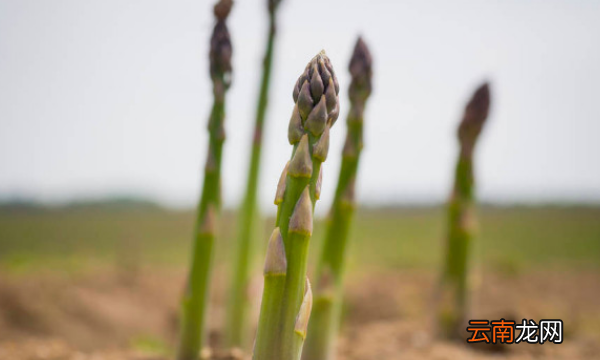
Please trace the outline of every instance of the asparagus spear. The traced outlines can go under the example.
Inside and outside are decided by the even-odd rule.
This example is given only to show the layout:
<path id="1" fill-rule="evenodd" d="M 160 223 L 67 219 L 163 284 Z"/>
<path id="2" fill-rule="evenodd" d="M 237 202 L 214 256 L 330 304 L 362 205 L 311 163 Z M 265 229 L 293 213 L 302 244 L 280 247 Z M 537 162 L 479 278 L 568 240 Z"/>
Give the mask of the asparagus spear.
<path id="1" fill-rule="evenodd" d="M 347 131 L 345 143 L 342 153 L 342 162 L 335 195 L 327 225 L 326 234 L 316 273 L 315 300 L 305 349 L 301 358 L 308 360 L 325 360 L 334 358 L 335 340 L 338 332 L 342 297 L 345 256 L 348 235 L 355 207 L 354 194 L 355 181 L 360 155 L 363 145 L 363 115 L 366 102 L 371 92 L 372 62 L 370 53 L 363 40 L 359 38 L 356 43 L 349 67 L 352 79 L 349 89 L 350 109 L 347 118 Z"/>
<path id="2" fill-rule="evenodd" d="M 262 137 L 265 116 L 267 108 L 269 85 L 270 81 L 276 29 L 276 15 L 280 0 L 268 0 L 269 26 L 266 50 L 263 61 L 263 70 L 256 115 L 246 192 L 240 213 L 240 224 L 235 265 L 231 285 L 230 297 L 227 317 L 226 342 L 231 347 L 243 347 L 245 340 L 245 336 L 248 332 L 247 323 L 248 304 L 247 291 L 251 275 L 250 274 L 254 245 L 254 236 L 256 232 L 255 224 L 260 223 L 258 220 L 259 216 L 256 203 L 261 151 Z"/>
<path id="3" fill-rule="evenodd" d="M 339 85 L 329 59 L 322 51 L 309 62 L 304 72 L 299 78 L 293 92 L 295 104 L 289 125 L 288 138 L 293 147 L 291 159 L 284 169 L 279 182 L 274 202 L 278 207 L 275 229 L 269 243 L 264 271 L 264 286 L 259 323 L 253 358 L 257 360 L 295 360 L 300 359 L 303 344 L 306 334 L 312 303 L 312 294 L 306 277 L 308 248 L 313 226 L 313 215 L 315 203 L 320 196 L 321 176 L 321 164 L 326 160 L 329 144 L 329 133 L 339 114 Z"/>
<path id="4" fill-rule="evenodd" d="M 197 212 L 197 218 L 194 236 L 194 247 L 188 281 L 181 305 L 181 324 L 177 359 L 182 360 L 195 360 L 204 341 L 204 330 L 206 310 L 207 306 L 213 244 L 215 235 L 216 219 L 221 204 L 220 193 L 222 148 L 225 137 L 224 127 L 225 109 L 225 94 L 230 85 L 232 48 L 228 29 L 225 22 L 232 5 L 232 0 L 221 0 L 214 6 L 214 13 L 216 21 L 210 42 L 210 73 L 213 84 L 213 91 L 214 101 L 208 122 L 209 140 L 208 154 L 205 167 L 203 188 Z"/>
<path id="5" fill-rule="evenodd" d="M 474 198 L 473 154 L 475 145 L 488 115 L 490 103 L 490 93 L 488 84 L 484 83 L 476 91 L 466 107 L 463 119 L 458 128 L 458 138 L 460 145 L 460 150 L 456 166 L 454 185 L 447 209 L 448 223 L 445 266 L 442 277 L 441 297 L 438 318 L 442 336 L 448 339 L 455 339 L 460 338 L 466 327 L 469 253 L 474 234 L 474 227 L 475 221 L 473 212 Z"/>

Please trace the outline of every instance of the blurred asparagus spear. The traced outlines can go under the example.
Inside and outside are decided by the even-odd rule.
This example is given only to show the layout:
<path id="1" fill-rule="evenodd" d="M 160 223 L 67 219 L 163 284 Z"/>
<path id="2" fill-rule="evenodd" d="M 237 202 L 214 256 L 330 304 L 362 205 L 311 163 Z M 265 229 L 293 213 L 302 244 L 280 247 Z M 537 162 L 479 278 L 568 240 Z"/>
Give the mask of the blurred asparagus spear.
<path id="1" fill-rule="evenodd" d="M 247 324 L 249 301 L 247 296 L 251 273 L 255 237 L 257 230 L 255 226 L 261 222 L 256 203 L 262 144 L 262 136 L 267 106 L 276 31 L 276 16 L 280 0 L 268 0 L 269 24 L 266 49 L 263 61 L 262 76 L 257 108 L 246 191 L 240 212 L 240 221 L 238 239 L 231 285 L 227 315 L 226 338 L 227 345 L 231 347 L 241 347 L 245 345 L 246 335 L 249 331 Z"/>
<path id="2" fill-rule="evenodd" d="M 338 333 L 342 298 L 344 266 L 347 241 L 355 206 L 354 194 L 355 181 L 360 155 L 363 145 L 363 115 L 366 102 L 371 92 L 372 62 L 370 53 L 363 40 L 359 38 L 356 43 L 349 67 L 352 80 L 349 88 L 350 110 L 347 117 L 347 131 L 345 143 L 342 153 L 342 161 L 335 195 L 327 225 L 326 234 L 321 255 L 317 266 L 314 304 L 305 348 L 301 357 L 306 360 L 325 360 L 334 358 L 335 340 Z"/>
<path id="3" fill-rule="evenodd" d="M 308 248 L 313 226 L 313 213 L 316 200 L 320 197 L 321 177 L 321 164 L 326 160 L 329 144 L 329 133 L 339 114 L 339 86 L 329 58 L 322 52 L 311 60 L 297 82 L 293 92 L 295 104 L 289 125 L 288 138 L 293 147 L 291 159 L 281 175 L 276 194 L 275 203 L 278 207 L 275 229 L 270 239 L 264 269 L 264 287 L 258 329 L 253 358 L 257 360 L 295 360 L 300 359 L 303 344 L 306 334 L 312 303 L 312 294 L 306 277 Z"/>
<path id="4" fill-rule="evenodd" d="M 194 235 L 195 239 L 190 271 L 188 276 L 187 285 L 181 304 L 181 325 L 179 339 L 177 360 L 196 360 L 205 337 L 204 331 L 206 312 L 209 296 L 209 285 L 213 244 L 215 236 L 216 218 L 221 206 L 220 193 L 222 147 L 225 139 L 224 125 L 225 113 L 225 94 L 230 85 L 232 48 L 228 29 L 225 21 L 231 9 L 232 0 L 221 0 L 213 7 L 216 20 L 210 43 L 210 73 L 213 84 L 214 101 L 208 124 L 209 138 L 208 154 L 205 167 L 203 188 L 197 212 L 197 218 Z"/>
<path id="5" fill-rule="evenodd" d="M 490 93 L 488 84 L 484 83 L 476 91 L 466 107 L 464 115 L 458 129 L 458 139 L 461 146 L 455 171 L 454 187 L 448 205 L 448 227 L 445 264 L 442 277 L 440 306 L 438 316 L 439 324 L 442 336 L 447 339 L 459 339 L 465 331 L 467 324 L 467 307 L 469 256 L 475 229 L 475 221 L 473 212 L 474 198 L 473 152 L 480 133 L 488 116 L 490 104 Z"/>

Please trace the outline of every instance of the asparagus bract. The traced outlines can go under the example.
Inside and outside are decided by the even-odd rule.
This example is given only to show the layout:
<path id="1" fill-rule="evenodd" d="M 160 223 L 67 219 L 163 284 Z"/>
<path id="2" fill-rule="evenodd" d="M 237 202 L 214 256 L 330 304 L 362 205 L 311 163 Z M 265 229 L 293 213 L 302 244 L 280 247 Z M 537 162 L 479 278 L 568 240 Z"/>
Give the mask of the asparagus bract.
<path id="1" fill-rule="evenodd" d="M 476 91 L 466 107 L 464 115 L 458 129 L 458 138 L 460 145 L 460 150 L 455 170 L 454 186 L 448 205 L 447 214 L 448 220 L 446 258 L 442 276 L 441 295 L 438 317 L 441 332 L 443 337 L 450 339 L 460 338 L 466 327 L 468 284 L 468 275 L 469 255 L 475 230 L 474 226 L 475 222 L 473 211 L 474 199 L 473 151 L 479 135 L 488 116 L 490 104 L 490 93 L 488 84 L 484 83 Z"/>
<path id="2" fill-rule="evenodd" d="M 363 40 L 359 38 L 355 46 L 349 66 L 352 79 L 349 89 L 350 109 L 347 118 L 347 131 L 345 143 L 342 153 L 342 160 L 335 197 L 330 212 L 323 247 L 316 271 L 316 284 L 314 290 L 314 303 L 308 335 L 302 358 L 308 360 L 322 360 L 334 358 L 335 340 L 338 333 L 342 298 L 344 265 L 349 231 L 355 207 L 354 194 L 355 181 L 360 155 L 363 145 L 363 115 L 366 102 L 371 92 L 372 62 L 370 53 Z"/>
<path id="3" fill-rule="evenodd" d="M 257 231 L 256 226 L 259 216 L 256 202 L 262 144 L 262 136 L 267 106 L 276 31 L 276 17 L 279 0 L 268 0 L 269 26 L 266 50 L 262 65 L 262 75 L 257 108 L 246 191 L 240 213 L 240 224 L 236 252 L 236 259 L 233 273 L 227 317 L 226 340 L 229 346 L 243 347 L 245 340 L 245 334 L 249 332 L 247 326 L 247 317 L 249 302 L 247 295 L 251 274 L 255 235 Z"/>
<path id="4" fill-rule="evenodd" d="M 200 200 L 198 205 L 196 225 L 194 233 L 194 248 L 186 287 L 181 304 L 180 319 L 181 324 L 177 358 L 181 360 L 196 360 L 204 340 L 204 331 L 209 286 L 213 243 L 215 238 L 216 218 L 221 206 L 220 192 L 222 148 L 225 137 L 224 125 L 225 113 L 225 94 L 230 85 L 232 68 L 231 63 L 232 49 L 229 32 L 225 21 L 231 9 L 232 0 L 221 0 L 214 6 L 214 13 L 217 21 L 214 27 L 210 42 L 210 73 L 213 85 L 213 92 L 214 100 L 208 123 L 209 139 L 208 153 L 204 173 L 204 181 Z"/>
<path id="5" fill-rule="evenodd" d="M 295 104 L 289 124 L 288 139 L 293 148 L 291 159 L 284 169 L 276 192 L 275 203 L 278 207 L 275 230 L 270 240 L 265 263 L 263 295 L 258 329 L 253 358 L 257 360 L 295 360 L 300 358 L 312 303 L 312 294 L 306 277 L 308 248 L 313 226 L 313 215 L 315 203 L 320 193 L 321 165 L 326 159 L 328 151 L 329 133 L 339 114 L 339 85 L 329 59 L 324 53 L 320 53 L 310 61 L 294 87 L 293 96 Z"/>

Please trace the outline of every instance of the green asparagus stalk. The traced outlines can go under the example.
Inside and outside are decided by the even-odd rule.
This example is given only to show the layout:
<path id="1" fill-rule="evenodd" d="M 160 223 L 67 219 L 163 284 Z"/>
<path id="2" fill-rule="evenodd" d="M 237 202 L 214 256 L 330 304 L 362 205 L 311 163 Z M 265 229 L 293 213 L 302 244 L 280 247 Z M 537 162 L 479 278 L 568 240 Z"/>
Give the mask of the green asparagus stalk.
<path id="1" fill-rule="evenodd" d="M 370 53 L 363 40 L 359 38 L 356 43 L 349 67 L 352 79 L 349 89 L 350 109 L 347 118 L 347 131 L 345 143 L 342 153 L 342 162 L 338 180 L 337 188 L 327 224 L 326 235 L 318 265 L 317 265 L 314 303 L 306 346 L 303 352 L 302 359 L 309 360 L 325 360 L 334 358 L 335 341 L 338 333 L 342 298 L 345 256 L 349 232 L 355 206 L 354 193 L 355 181 L 360 155 L 363 145 L 363 115 L 366 102 L 371 92 L 372 62 Z"/>
<path id="2" fill-rule="evenodd" d="M 231 9 L 232 0 L 221 0 L 213 7 L 216 20 L 210 43 L 210 73 L 213 84 L 213 90 L 214 102 L 208 123 L 209 139 L 208 153 L 204 173 L 204 181 L 201 197 L 198 205 L 196 225 L 194 235 L 194 247 L 186 289 L 183 296 L 180 316 L 181 324 L 177 359 L 182 360 L 196 360 L 204 340 L 204 328 L 209 295 L 209 285 L 213 244 L 215 236 L 216 220 L 221 205 L 220 192 L 222 147 L 225 139 L 224 125 L 225 113 L 225 94 L 230 85 L 232 48 L 228 29 L 225 21 Z"/>
<path id="3" fill-rule="evenodd" d="M 264 271 L 264 287 L 258 328 L 253 359 L 258 360 L 299 360 L 306 334 L 312 303 L 312 293 L 306 277 L 308 249 L 313 227 L 313 214 L 316 201 L 320 197 L 321 177 L 321 165 L 326 159 L 328 151 L 330 130 L 339 115 L 338 82 L 328 57 L 322 52 L 311 60 L 297 82 L 293 92 L 295 104 L 288 130 L 288 138 L 293 147 L 291 159 L 284 169 L 279 182 L 274 202 L 278 207 L 275 229 L 269 243 Z"/>
<path id="4" fill-rule="evenodd" d="M 240 223 L 238 239 L 236 250 L 236 259 L 232 278 L 229 305 L 227 315 L 226 342 L 231 347 L 244 347 L 248 330 L 247 323 L 249 300 L 247 296 L 251 273 L 254 246 L 256 231 L 255 224 L 260 223 L 258 210 L 256 202 L 262 144 L 262 136 L 267 106 L 276 31 L 276 15 L 280 0 L 268 0 L 269 24 L 266 49 L 263 61 L 262 77 L 257 108 L 246 191 L 240 212 Z"/>
<path id="5" fill-rule="evenodd" d="M 448 219 L 446 254 L 445 264 L 442 277 L 441 294 L 438 318 L 441 334 L 445 339 L 460 339 L 466 328 L 467 314 L 469 257 L 475 230 L 474 205 L 474 189 L 473 156 L 474 148 L 480 133 L 488 116 L 490 101 L 490 93 L 488 84 L 484 83 L 476 91 L 466 107 L 463 119 L 458 128 L 458 138 L 460 145 L 460 150 L 455 170 L 455 177 L 453 190 L 448 205 L 447 213 Z"/>

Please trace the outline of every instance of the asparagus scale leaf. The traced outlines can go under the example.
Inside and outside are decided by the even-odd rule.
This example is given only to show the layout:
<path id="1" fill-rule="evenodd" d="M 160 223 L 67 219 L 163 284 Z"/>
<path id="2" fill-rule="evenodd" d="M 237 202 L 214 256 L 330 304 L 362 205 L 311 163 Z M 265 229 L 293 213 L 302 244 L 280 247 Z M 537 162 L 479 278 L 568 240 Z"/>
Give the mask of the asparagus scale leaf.
<path id="1" fill-rule="evenodd" d="M 180 330 L 177 360 L 196 360 L 205 337 L 204 330 L 206 319 L 206 309 L 208 305 L 208 296 L 213 244 L 215 236 L 216 220 L 221 204 L 220 193 L 222 149 L 225 138 L 224 124 L 225 114 L 225 96 L 231 80 L 231 68 L 232 47 L 226 20 L 232 5 L 232 0 L 221 0 L 214 6 L 214 13 L 216 20 L 210 42 L 210 74 L 213 85 L 213 94 L 214 100 L 208 124 L 209 142 L 206 164 L 204 170 L 204 181 L 200 200 L 198 205 L 197 216 L 191 265 L 186 287 L 181 303 L 180 318 Z"/>

